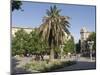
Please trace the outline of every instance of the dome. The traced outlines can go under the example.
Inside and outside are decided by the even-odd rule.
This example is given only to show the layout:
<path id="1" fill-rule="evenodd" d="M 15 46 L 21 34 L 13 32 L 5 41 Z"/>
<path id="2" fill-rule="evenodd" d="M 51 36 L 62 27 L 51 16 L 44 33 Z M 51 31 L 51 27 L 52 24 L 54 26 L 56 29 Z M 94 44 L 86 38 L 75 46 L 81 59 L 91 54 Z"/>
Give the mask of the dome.
<path id="1" fill-rule="evenodd" d="M 79 31 L 82 32 L 88 32 L 86 28 L 84 27 Z"/>

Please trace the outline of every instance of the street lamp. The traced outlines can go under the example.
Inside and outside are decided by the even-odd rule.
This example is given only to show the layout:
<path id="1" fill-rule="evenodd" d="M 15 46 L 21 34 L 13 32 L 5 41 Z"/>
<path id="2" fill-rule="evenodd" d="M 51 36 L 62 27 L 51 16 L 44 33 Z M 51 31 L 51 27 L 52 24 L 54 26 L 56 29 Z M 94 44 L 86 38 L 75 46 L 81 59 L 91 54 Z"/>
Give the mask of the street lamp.
<path id="1" fill-rule="evenodd" d="M 95 41 L 88 41 L 88 43 L 90 51 L 90 58 L 92 62 L 92 50 L 94 42 Z"/>

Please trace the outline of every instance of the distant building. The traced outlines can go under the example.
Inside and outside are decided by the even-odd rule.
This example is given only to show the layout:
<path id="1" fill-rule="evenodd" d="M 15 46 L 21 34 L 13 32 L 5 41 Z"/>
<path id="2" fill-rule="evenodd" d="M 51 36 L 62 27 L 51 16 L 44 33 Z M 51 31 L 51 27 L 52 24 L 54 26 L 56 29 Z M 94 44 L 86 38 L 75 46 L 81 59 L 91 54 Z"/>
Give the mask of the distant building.
<path id="1" fill-rule="evenodd" d="M 15 36 L 15 34 L 18 30 L 23 29 L 28 33 L 29 33 L 35 29 L 31 28 L 26 28 L 16 27 L 12 27 L 12 35 Z"/>
<path id="2" fill-rule="evenodd" d="M 80 37 L 81 45 L 81 53 L 83 53 L 87 51 L 86 47 L 87 43 L 86 41 L 89 36 L 91 33 L 92 32 L 89 32 L 84 26 L 80 31 L 81 39 Z"/>
<path id="3" fill-rule="evenodd" d="M 18 27 L 12 27 L 12 35 L 15 36 L 15 34 L 18 30 L 23 29 L 28 33 L 31 33 L 29 32 L 34 31 L 34 28 L 30 28 L 22 27 L 24 28 Z M 70 39 L 71 39 L 72 35 L 68 35 L 65 31 L 64 34 L 65 32 L 65 38 L 62 40 L 67 41 Z"/>

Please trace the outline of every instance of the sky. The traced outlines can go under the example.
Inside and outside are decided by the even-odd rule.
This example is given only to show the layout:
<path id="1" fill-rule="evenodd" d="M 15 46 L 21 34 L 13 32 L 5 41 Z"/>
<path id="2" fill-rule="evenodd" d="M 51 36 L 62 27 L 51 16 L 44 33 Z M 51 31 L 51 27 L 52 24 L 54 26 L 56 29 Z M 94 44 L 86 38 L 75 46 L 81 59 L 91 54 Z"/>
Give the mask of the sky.
<path id="1" fill-rule="evenodd" d="M 70 21 L 70 26 L 69 30 L 74 37 L 75 41 L 75 42 L 79 42 L 78 41 L 80 38 L 80 30 L 82 27 L 86 27 L 88 31 L 95 31 L 95 28 L 96 24 L 95 26 L 96 22 L 95 24 L 96 14 L 95 16 L 96 11 L 94 10 L 96 10 L 95 6 L 84 5 L 80 5 L 64 4 L 60 4 L 48 3 L 44 3 L 28 2 L 22 2 L 22 6 L 21 6 L 24 11 L 18 10 L 13 11 L 12 14 L 12 27 L 26 27 L 33 28 L 38 27 L 42 24 L 42 20 L 45 15 L 46 17 L 46 10 L 50 8 L 50 6 L 56 5 L 58 9 L 61 9 L 60 15 L 65 16 L 69 16 L 70 18 L 69 23 Z"/>

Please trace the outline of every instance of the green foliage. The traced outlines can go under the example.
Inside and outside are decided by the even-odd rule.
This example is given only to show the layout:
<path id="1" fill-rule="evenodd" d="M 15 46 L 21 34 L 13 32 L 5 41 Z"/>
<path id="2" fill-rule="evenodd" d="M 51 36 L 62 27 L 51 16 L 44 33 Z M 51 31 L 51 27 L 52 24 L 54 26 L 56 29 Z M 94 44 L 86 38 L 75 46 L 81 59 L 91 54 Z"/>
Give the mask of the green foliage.
<path id="1" fill-rule="evenodd" d="M 12 11 L 21 9 L 22 2 L 20 1 L 18 1 L 12 0 Z"/>
<path id="2" fill-rule="evenodd" d="M 46 46 L 47 46 L 45 42 L 41 40 L 39 36 L 37 31 L 32 31 L 30 34 L 29 47 L 30 50 L 34 52 L 32 53 L 36 53 L 39 54 L 45 52 Z"/>
<path id="3" fill-rule="evenodd" d="M 31 63 L 27 63 L 24 67 L 26 69 L 37 70 L 35 71 L 43 70 L 44 66 L 45 68 L 46 62 L 47 61 L 32 61 Z"/>
<path id="4" fill-rule="evenodd" d="M 59 47 L 55 47 L 54 51 L 58 53 L 60 53 L 60 48 Z"/>
<path id="5" fill-rule="evenodd" d="M 63 62 L 56 60 L 57 61 L 53 61 L 47 64 L 45 61 L 38 61 L 40 62 L 35 61 L 31 63 L 29 63 L 25 65 L 24 66 L 24 67 L 26 70 L 31 69 L 31 72 L 33 70 L 34 71 L 35 70 L 41 72 L 50 72 L 60 68 L 64 68 L 63 67 L 72 65 L 76 63 L 75 61 L 63 61 Z"/>
<path id="6" fill-rule="evenodd" d="M 71 39 L 67 41 L 64 46 L 64 52 L 65 54 L 69 52 L 73 53 L 74 51 L 75 53 L 75 46 L 74 39 Z"/>
<path id="7" fill-rule="evenodd" d="M 81 48 L 81 44 L 80 39 L 78 43 L 76 43 L 76 48 L 75 46 L 76 50 L 76 53 L 80 53 Z"/>
<path id="8" fill-rule="evenodd" d="M 15 37 L 12 38 L 12 55 L 19 55 L 24 54 L 22 55 L 31 54 L 44 54 L 46 50 L 47 45 L 46 44 L 44 41 L 41 41 L 39 36 L 37 32 L 38 31 L 33 30 L 35 31 L 33 31 L 29 34 L 22 29 L 18 30 L 15 34 Z"/>
<path id="9" fill-rule="evenodd" d="M 13 55 L 19 54 L 17 55 L 25 54 L 26 49 L 27 51 L 28 38 L 29 38 L 27 33 L 22 29 L 18 30 L 15 34 L 15 37 L 13 37 L 12 42 L 12 51 Z"/>

